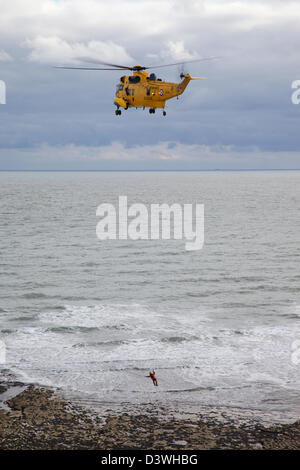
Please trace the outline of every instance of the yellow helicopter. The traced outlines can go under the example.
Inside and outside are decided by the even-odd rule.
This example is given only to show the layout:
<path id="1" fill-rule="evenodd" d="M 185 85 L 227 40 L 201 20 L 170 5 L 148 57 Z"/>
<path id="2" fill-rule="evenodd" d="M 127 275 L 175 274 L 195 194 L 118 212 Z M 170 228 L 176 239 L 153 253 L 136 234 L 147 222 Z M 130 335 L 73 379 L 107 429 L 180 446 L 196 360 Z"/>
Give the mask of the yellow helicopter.
<path id="1" fill-rule="evenodd" d="M 80 60 L 109 66 L 109 68 L 83 67 L 59 66 L 55 68 L 83 70 L 115 70 L 122 71 L 129 70 L 133 72 L 132 75 L 125 75 L 121 76 L 120 81 L 116 88 L 116 93 L 114 99 L 114 103 L 117 108 L 114 114 L 121 115 L 121 107 L 125 110 L 131 107 L 140 108 L 149 108 L 149 113 L 154 114 L 157 109 L 162 109 L 163 115 L 166 115 L 165 107 L 166 101 L 172 98 L 177 97 L 183 93 L 191 80 L 196 80 L 205 79 L 205 77 L 193 77 L 187 73 L 181 73 L 180 77 L 182 81 L 179 83 L 166 82 L 157 77 L 155 73 L 149 73 L 145 71 L 149 69 L 167 67 L 186 64 L 193 62 L 197 62 L 215 59 L 218 57 L 210 57 L 206 58 L 169 64 L 159 65 L 151 67 L 147 67 L 139 65 L 127 66 L 113 64 L 91 59 L 82 58 Z"/>

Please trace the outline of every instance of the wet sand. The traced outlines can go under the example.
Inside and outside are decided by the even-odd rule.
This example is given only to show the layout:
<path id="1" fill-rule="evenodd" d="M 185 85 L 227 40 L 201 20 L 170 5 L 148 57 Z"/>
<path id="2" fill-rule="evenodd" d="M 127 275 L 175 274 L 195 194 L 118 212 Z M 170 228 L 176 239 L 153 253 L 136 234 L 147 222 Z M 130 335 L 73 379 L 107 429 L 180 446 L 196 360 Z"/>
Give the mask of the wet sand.
<path id="1" fill-rule="evenodd" d="M 136 414 L 125 412 L 113 412 L 105 417 L 95 412 L 88 411 L 82 407 L 70 403 L 48 388 L 16 382 L 0 383 L 0 449 L 31 450 L 67 449 L 123 450 L 134 449 L 152 450 L 251 449 L 300 449 L 300 421 L 290 424 L 282 424 L 267 427 L 259 423 L 249 424 L 245 421 L 238 424 L 222 423 L 212 420 L 204 420 L 201 415 L 188 418 L 183 415 L 169 416 L 155 405 L 148 405 L 145 413 Z"/>

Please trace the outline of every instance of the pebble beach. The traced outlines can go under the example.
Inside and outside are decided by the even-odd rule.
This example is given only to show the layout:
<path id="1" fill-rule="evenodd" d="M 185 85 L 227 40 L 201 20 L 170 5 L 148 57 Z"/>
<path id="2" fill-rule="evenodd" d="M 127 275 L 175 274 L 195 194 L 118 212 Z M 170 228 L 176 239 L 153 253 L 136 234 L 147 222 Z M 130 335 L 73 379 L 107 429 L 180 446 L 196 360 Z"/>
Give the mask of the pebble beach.
<path id="1" fill-rule="evenodd" d="M 5 382 L 0 385 L 0 450 L 7 450 L 157 450 L 213 450 L 218 449 L 259 450 L 300 449 L 300 421 L 289 424 L 280 424 L 269 426 L 248 422 L 233 423 L 228 420 L 223 423 L 195 414 L 189 419 L 185 416 L 167 414 L 164 409 L 151 404 L 143 414 L 129 413 L 125 410 L 117 413 L 112 412 L 104 417 L 96 413 L 74 405 L 62 398 L 53 389 L 31 385 L 26 385 L 20 382 Z"/>

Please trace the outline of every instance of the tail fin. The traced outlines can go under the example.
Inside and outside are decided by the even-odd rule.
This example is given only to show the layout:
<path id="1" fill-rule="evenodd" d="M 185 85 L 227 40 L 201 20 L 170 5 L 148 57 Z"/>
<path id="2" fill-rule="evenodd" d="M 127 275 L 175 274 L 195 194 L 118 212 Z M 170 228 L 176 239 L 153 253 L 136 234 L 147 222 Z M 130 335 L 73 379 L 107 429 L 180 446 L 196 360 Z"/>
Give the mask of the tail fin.
<path id="1" fill-rule="evenodd" d="M 177 87 L 177 95 L 180 94 L 182 94 L 189 83 L 191 79 L 192 80 L 204 79 L 207 77 L 191 77 L 190 74 L 183 74 L 183 73 L 179 76 L 183 79 L 182 81 Z"/>
<path id="2" fill-rule="evenodd" d="M 189 78 L 189 80 L 207 79 L 207 77 L 193 77 L 189 75 L 191 74 L 186 74 L 182 73 L 180 76 L 180 78 Z"/>

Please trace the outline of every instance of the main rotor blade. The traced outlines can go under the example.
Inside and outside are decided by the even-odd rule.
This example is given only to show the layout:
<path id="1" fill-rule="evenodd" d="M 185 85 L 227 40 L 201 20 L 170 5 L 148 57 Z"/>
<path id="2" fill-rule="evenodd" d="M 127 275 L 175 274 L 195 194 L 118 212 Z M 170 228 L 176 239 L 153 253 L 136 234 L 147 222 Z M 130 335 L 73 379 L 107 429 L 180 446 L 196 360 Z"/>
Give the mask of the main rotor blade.
<path id="1" fill-rule="evenodd" d="M 153 69 L 167 67 L 191 63 L 212 60 L 220 58 L 215 56 L 205 58 L 192 60 L 188 61 L 184 61 L 168 64 L 149 66 L 146 67 L 142 66 L 131 66 L 133 67 L 128 66 L 113 64 L 104 62 L 96 59 L 88 58 L 78 58 L 78 60 L 98 64 L 109 66 L 110 68 L 83 67 L 63 66 L 56 66 L 56 68 L 70 69 L 85 70 L 126 70 L 135 71 L 140 70 Z"/>
<path id="2" fill-rule="evenodd" d="M 96 59 L 85 57 L 78 57 L 78 60 L 80 60 L 84 62 L 86 62 L 98 64 L 105 65 L 110 67 L 114 67 L 120 69 L 132 70 L 134 68 L 132 67 L 122 65 L 107 63 Z"/>
<path id="3" fill-rule="evenodd" d="M 144 68 L 149 69 L 150 69 L 166 67 L 185 64 L 196 62 L 200 62 L 205 61 L 212 60 L 220 58 L 221 57 L 217 57 L 211 56 L 213 57 L 209 57 L 200 59 L 191 60 L 187 61 L 183 61 L 175 63 L 161 65 L 153 66 L 148 66 Z"/>
<path id="4" fill-rule="evenodd" d="M 114 70 L 114 71 L 118 70 L 119 71 L 124 69 L 108 68 L 104 68 L 86 67 L 81 67 L 63 66 L 56 66 L 53 68 L 67 69 L 84 70 Z"/>

